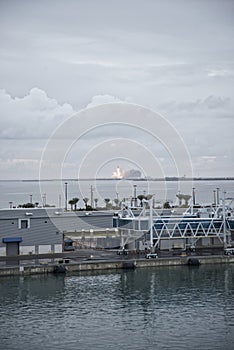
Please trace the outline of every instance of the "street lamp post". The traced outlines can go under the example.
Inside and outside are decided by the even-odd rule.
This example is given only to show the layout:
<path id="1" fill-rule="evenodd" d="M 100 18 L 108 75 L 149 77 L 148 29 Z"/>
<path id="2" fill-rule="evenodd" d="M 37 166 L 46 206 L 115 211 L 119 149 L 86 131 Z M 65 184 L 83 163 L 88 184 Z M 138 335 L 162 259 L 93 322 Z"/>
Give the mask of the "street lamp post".
<path id="1" fill-rule="evenodd" d="M 150 216 L 149 220 L 150 228 L 150 250 L 152 253 L 153 247 L 153 197 L 149 200 L 150 206 Z"/>
<path id="2" fill-rule="evenodd" d="M 217 198 L 216 195 L 216 190 L 213 190 L 214 202 L 214 207 L 216 208 L 217 203 L 216 198 Z"/>
<path id="3" fill-rule="evenodd" d="M 91 205 L 92 209 L 94 206 L 93 193 L 94 189 L 92 185 L 91 186 Z"/>
<path id="4" fill-rule="evenodd" d="M 43 207 L 46 207 L 46 193 L 44 193 L 42 197 L 42 203 Z"/>
<path id="5" fill-rule="evenodd" d="M 193 190 L 192 195 L 193 193 L 193 205 L 194 207 L 196 203 L 195 192 L 195 188 L 191 189 Z"/>
<path id="6" fill-rule="evenodd" d="M 224 250 L 227 246 L 227 242 L 226 231 L 227 230 L 226 225 L 226 213 L 225 202 L 225 198 L 226 192 L 223 192 L 223 201 L 222 205 L 223 209 L 222 207 L 223 211 L 223 238 Z"/>
<path id="7" fill-rule="evenodd" d="M 138 206 L 137 205 L 137 201 L 136 192 L 137 185 L 134 185 L 134 207 Z"/>
<path id="8" fill-rule="evenodd" d="M 219 188 L 215 189 L 217 190 L 217 202 L 216 200 L 217 205 L 218 207 L 220 203 L 219 192 L 220 189 Z"/>
<path id="9" fill-rule="evenodd" d="M 67 188 L 68 183 L 66 181 L 65 183 L 65 211 L 67 211 L 67 201 L 68 197 Z"/>
<path id="10" fill-rule="evenodd" d="M 61 211 L 61 194 L 59 194 L 59 208 Z"/>

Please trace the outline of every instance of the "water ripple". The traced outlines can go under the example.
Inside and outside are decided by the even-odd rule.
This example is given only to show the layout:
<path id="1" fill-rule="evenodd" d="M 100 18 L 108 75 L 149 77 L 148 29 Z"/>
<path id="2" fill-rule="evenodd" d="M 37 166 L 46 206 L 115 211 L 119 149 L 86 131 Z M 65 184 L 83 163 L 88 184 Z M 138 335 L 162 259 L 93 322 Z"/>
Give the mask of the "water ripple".
<path id="1" fill-rule="evenodd" d="M 0 281 L 0 336 L 2 348 L 11 350 L 46 349 L 88 349 L 113 350 L 122 347 L 126 349 L 142 350 L 153 349 L 200 349 L 205 350 L 232 349 L 234 338 L 234 323 L 233 319 L 234 309 L 234 266 L 218 266 L 202 266 L 197 269 L 190 269 L 186 267 L 180 267 L 149 269 L 137 269 L 133 271 L 81 273 L 75 275 L 59 276 L 37 276 L 21 278 L 5 278 Z"/>

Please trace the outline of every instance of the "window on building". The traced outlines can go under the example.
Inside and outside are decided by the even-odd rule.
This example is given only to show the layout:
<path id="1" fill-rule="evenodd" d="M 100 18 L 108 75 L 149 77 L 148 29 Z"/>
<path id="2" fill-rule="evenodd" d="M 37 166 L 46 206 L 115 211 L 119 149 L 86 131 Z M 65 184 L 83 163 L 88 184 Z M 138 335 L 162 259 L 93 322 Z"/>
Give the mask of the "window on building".
<path id="1" fill-rule="evenodd" d="M 19 219 L 19 226 L 18 224 L 19 229 L 26 229 L 30 228 L 30 219 Z"/>

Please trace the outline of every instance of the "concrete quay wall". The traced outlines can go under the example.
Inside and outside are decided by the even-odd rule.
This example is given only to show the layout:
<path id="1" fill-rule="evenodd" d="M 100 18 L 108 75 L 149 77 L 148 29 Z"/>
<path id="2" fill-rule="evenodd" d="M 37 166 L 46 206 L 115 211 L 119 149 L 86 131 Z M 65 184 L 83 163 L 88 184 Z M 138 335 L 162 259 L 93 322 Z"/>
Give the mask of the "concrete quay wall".
<path id="1" fill-rule="evenodd" d="M 188 265 L 188 261 L 191 257 L 182 257 L 180 258 L 163 258 L 147 260 L 146 259 L 132 260 L 129 259 L 125 260 L 111 261 L 100 261 L 74 262 L 63 264 L 61 265 L 66 267 L 66 273 L 83 271 L 106 270 L 127 269 L 137 267 L 135 268 L 156 267 L 171 266 Z M 24 266 L 5 266 L 0 268 L 0 277 L 9 276 L 26 276 L 38 274 L 43 274 L 54 273 L 55 266 L 58 266 L 58 264 L 42 264 L 44 265 Z M 209 264 L 213 264 L 234 263 L 234 256 L 204 256 L 200 257 L 198 256 L 194 259 L 198 259 L 201 265 Z"/>
<path id="2" fill-rule="evenodd" d="M 0 277 L 7 276 L 26 276 L 38 274 L 43 274 L 54 273 L 55 266 L 58 266 L 58 264 L 42 264 L 44 265 L 28 266 L 3 267 L 0 268 Z M 124 261 L 113 262 L 115 261 L 105 262 L 95 262 L 92 261 L 88 262 L 59 264 L 66 267 L 66 272 L 90 271 L 94 270 L 123 269 Z"/>

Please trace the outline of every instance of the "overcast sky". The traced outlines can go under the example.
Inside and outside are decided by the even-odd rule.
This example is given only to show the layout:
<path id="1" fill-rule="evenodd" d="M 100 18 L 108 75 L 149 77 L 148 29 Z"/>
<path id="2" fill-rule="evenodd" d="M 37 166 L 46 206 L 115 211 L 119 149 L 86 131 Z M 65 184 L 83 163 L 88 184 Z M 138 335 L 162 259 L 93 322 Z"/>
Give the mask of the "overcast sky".
<path id="1" fill-rule="evenodd" d="M 40 1 L 20 0 L 0 0 L 0 179 L 27 179 L 38 178 L 40 162 L 43 152 L 53 132 L 76 112 L 99 104 L 121 101 L 143 106 L 164 116 L 181 136 L 192 158 L 194 176 L 234 176 L 234 100 L 233 96 L 234 84 L 233 40 L 234 36 L 234 0 L 86 0 L 69 1 L 52 0 Z M 92 147 L 108 140 L 119 138 L 140 142 L 143 148 L 147 149 L 149 140 L 137 131 L 124 133 L 122 128 L 112 129 L 104 127 L 92 133 Z M 80 141 L 78 149 L 83 149 L 80 153 L 73 149 L 67 157 L 70 162 L 64 163 L 63 176 L 77 177 L 76 165 L 81 163 L 91 148 L 86 147 L 89 142 L 88 136 Z M 118 151 L 113 156 L 111 167 L 104 167 L 100 175 L 111 176 L 111 169 L 121 165 L 122 150 L 118 159 Z M 126 155 L 129 160 L 129 167 L 137 166 L 144 172 L 139 159 L 139 166 L 130 156 Z M 166 175 L 177 175 L 167 166 L 162 173 Z M 153 152 L 158 148 L 151 143 L 149 152 Z M 148 171 L 146 175 L 156 177 L 157 173 Z M 162 150 L 161 159 L 166 159 L 166 153 Z M 154 156 L 159 159 L 160 154 Z"/>

